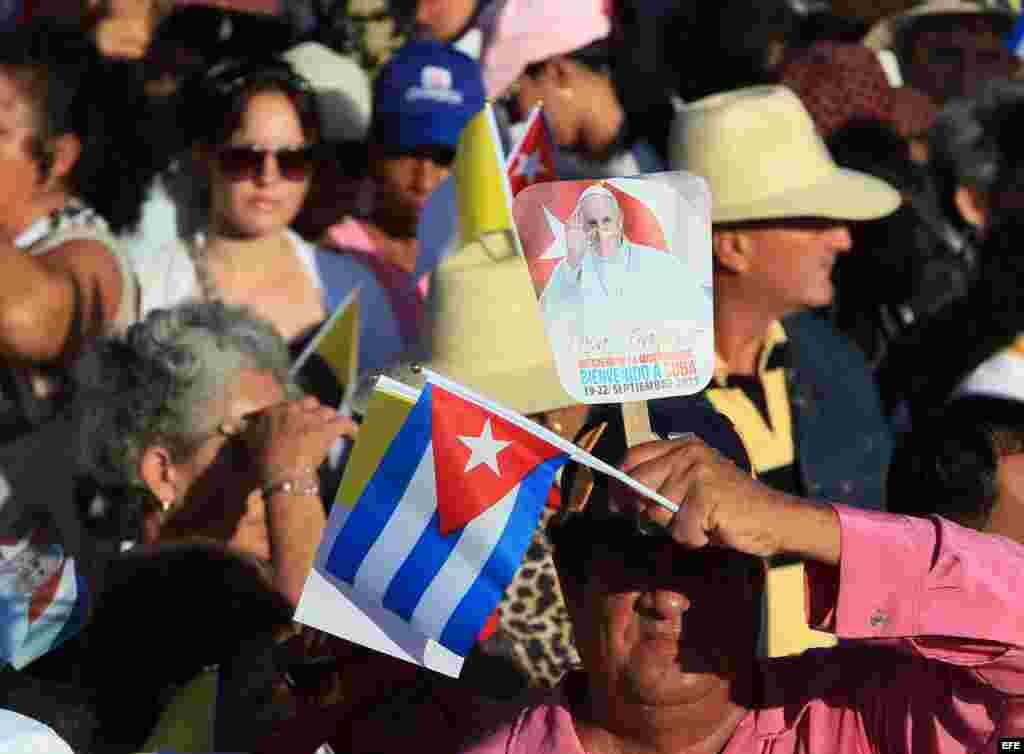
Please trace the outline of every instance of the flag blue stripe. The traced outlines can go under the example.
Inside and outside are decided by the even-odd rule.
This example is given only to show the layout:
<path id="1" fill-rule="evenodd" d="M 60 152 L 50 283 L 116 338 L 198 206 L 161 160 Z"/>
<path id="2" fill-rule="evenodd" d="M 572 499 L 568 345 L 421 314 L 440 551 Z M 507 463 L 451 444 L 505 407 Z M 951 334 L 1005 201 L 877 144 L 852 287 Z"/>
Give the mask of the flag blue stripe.
<path id="1" fill-rule="evenodd" d="M 444 537 L 440 531 L 440 513 L 436 510 L 425 530 L 395 575 L 382 600 L 382 605 L 407 620 L 411 620 L 413 614 L 424 593 L 453 550 L 464 530 L 460 529 Z"/>
<path id="2" fill-rule="evenodd" d="M 1024 14 L 1017 21 L 1011 33 L 1008 45 L 1009 50 L 1016 55 L 1021 55 L 1023 51 L 1021 49 L 1021 44 L 1024 39 Z"/>
<path id="3" fill-rule="evenodd" d="M 464 657 L 468 655 L 487 619 L 498 604 L 505 590 L 519 567 L 532 539 L 545 505 L 556 471 L 567 461 L 565 454 L 553 458 L 540 465 L 522 481 L 515 505 L 504 531 L 482 571 L 450 617 L 440 638 L 441 645 Z"/>
<path id="4" fill-rule="evenodd" d="M 409 415 L 385 453 L 377 470 L 370 479 L 337 536 L 325 564 L 327 572 L 342 581 L 352 584 L 362 562 L 398 506 L 432 437 L 432 415 L 431 386 L 427 384 Z"/>

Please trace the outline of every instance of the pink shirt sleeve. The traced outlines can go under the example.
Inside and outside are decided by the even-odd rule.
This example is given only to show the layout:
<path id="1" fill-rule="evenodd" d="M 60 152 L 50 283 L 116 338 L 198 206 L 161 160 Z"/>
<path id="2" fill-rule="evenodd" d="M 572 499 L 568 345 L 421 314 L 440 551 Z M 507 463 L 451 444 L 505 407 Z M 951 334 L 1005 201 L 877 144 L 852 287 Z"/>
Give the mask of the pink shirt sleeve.
<path id="1" fill-rule="evenodd" d="M 1024 600 L 1019 599 L 1024 587 L 1024 547 L 1005 538 L 976 532 L 938 517 L 924 519 L 872 512 L 835 504 L 841 527 L 841 560 L 838 569 L 808 563 L 808 617 L 810 626 L 832 632 L 844 639 L 903 639 L 907 648 L 928 659 L 973 669 L 979 678 L 1003 693 L 1024 695 Z"/>

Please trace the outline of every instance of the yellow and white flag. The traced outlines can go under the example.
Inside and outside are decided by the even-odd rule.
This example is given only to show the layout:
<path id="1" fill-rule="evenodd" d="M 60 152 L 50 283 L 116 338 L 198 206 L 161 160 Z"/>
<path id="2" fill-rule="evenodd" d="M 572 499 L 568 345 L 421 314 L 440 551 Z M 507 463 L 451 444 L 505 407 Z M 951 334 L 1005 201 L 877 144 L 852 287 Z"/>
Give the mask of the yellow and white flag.
<path id="1" fill-rule="evenodd" d="M 360 324 L 359 289 L 355 289 L 341 302 L 329 318 L 320 328 L 290 368 L 293 379 L 302 372 L 314 382 L 330 374 L 341 392 L 341 409 L 348 407 L 357 384 L 359 360 Z M 327 394 L 335 392 L 329 389 Z"/>

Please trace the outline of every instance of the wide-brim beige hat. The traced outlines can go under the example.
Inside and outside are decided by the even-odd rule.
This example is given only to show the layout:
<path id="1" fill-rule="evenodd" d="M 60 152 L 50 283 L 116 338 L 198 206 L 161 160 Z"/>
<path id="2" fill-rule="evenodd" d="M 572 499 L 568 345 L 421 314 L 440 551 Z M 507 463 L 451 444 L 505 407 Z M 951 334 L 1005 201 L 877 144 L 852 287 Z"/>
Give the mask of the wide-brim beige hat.
<path id="1" fill-rule="evenodd" d="M 576 404 L 561 385 L 529 271 L 525 262 L 516 252 L 508 233 L 493 233 L 466 247 L 444 261 L 433 273 L 430 286 L 428 347 L 431 355 L 425 366 L 464 385 L 488 398 L 525 415 L 541 413 Z"/>
<path id="2" fill-rule="evenodd" d="M 866 220 L 880 218 L 893 212 L 901 202 L 900 194 L 885 181 L 860 172 L 842 169 L 834 162 L 811 117 L 795 93 L 783 86 L 758 86 L 712 95 L 680 109 L 673 124 L 670 149 L 671 169 L 688 171 L 707 179 L 711 191 L 713 223 L 806 217 L 846 220 Z"/>
<path id="3" fill-rule="evenodd" d="M 323 139 L 330 142 L 363 141 L 366 136 L 371 122 L 372 96 L 371 83 L 368 76 L 355 60 L 341 55 L 321 44 L 313 42 L 306 42 L 288 50 L 282 56 L 300 75 L 307 79 L 315 91 L 322 121 Z"/>
<path id="4" fill-rule="evenodd" d="M 918 18 L 925 16 L 948 15 L 992 15 L 1011 19 L 1013 15 L 1011 9 L 983 2 L 972 2 L 968 0 L 930 0 L 901 13 L 886 17 L 874 24 L 862 40 L 862 44 L 874 50 L 889 49 L 893 47 L 900 31 Z"/>

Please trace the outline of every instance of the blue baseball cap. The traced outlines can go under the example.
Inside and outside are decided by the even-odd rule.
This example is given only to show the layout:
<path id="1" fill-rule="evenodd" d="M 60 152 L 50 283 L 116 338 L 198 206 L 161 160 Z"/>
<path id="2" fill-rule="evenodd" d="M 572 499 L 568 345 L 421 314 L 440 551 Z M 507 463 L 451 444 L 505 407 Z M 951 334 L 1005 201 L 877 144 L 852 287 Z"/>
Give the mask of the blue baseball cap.
<path id="1" fill-rule="evenodd" d="M 380 71 L 374 85 L 373 120 L 371 130 L 372 140 L 389 152 L 406 153 L 424 147 L 438 146 L 455 149 L 460 134 L 466 123 L 485 106 L 485 93 L 481 70 L 477 62 L 456 49 L 436 41 L 415 39 L 403 45 Z"/>

